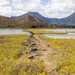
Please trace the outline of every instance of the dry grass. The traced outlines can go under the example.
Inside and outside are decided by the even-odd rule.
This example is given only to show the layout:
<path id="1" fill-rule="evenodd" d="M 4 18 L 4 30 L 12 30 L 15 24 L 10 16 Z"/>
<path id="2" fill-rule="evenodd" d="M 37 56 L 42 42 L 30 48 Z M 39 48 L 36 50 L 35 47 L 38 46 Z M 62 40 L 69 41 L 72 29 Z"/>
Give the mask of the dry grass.
<path id="1" fill-rule="evenodd" d="M 0 36 L 0 75 L 46 75 L 47 74 L 44 67 L 44 62 L 43 64 L 42 60 L 37 58 L 32 60 L 30 59 L 28 59 L 28 57 L 29 55 L 25 53 L 28 51 L 29 51 L 26 45 L 29 38 L 29 36 L 23 35 L 6 35 L 4 36 Z"/>
<path id="2" fill-rule="evenodd" d="M 57 71 L 60 73 L 57 75 L 75 75 L 75 66 L 74 68 L 75 64 L 75 59 L 74 61 L 75 57 L 75 39 L 70 38 L 72 39 L 63 39 L 55 38 L 57 39 L 53 38 L 41 37 L 44 39 L 49 42 L 50 46 L 55 49 L 52 51 L 53 52 L 48 55 L 49 61 L 51 61 L 51 60 L 56 64 L 57 68 Z"/>
<path id="3" fill-rule="evenodd" d="M 35 33 L 33 34 L 68 34 L 65 32 L 55 32 L 50 30 L 48 31 L 49 30 L 39 29 L 28 29 L 24 31 Z"/>

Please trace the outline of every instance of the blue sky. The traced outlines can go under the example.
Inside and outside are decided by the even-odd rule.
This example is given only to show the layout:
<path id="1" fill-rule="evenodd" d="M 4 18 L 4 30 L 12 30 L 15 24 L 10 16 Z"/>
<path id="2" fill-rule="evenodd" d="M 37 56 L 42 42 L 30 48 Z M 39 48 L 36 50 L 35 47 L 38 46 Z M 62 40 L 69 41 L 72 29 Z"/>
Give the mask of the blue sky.
<path id="1" fill-rule="evenodd" d="M 24 14 L 30 11 L 34 12 L 38 12 L 44 16 L 52 18 L 61 18 L 65 17 L 69 15 L 75 11 L 75 0 L 0 0 L 0 15 L 11 17 L 9 16 L 16 16 Z"/>
<path id="2" fill-rule="evenodd" d="M 9 0 L 10 2 L 11 4 L 13 0 Z"/>
<path id="3" fill-rule="evenodd" d="M 47 4 L 49 0 L 42 0 L 43 5 Z"/>

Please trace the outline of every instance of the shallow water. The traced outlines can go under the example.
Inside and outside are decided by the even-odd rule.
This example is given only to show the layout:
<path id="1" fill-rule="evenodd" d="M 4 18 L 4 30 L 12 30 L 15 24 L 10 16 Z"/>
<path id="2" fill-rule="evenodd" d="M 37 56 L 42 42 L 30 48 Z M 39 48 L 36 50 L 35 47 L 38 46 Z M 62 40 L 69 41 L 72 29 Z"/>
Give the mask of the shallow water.
<path id="1" fill-rule="evenodd" d="M 69 33 L 67 34 L 43 34 L 41 35 L 46 36 L 52 38 L 75 38 L 75 29 L 46 29 L 44 30 L 49 30 L 47 31 L 51 30 L 55 32 L 63 32 L 67 31 Z M 4 35 L 13 34 L 21 34 L 32 35 L 28 32 L 25 32 L 21 29 L 0 29 L 0 35 Z"/>
<path id="2" fill-rule="evenodd" d="M 30 35 L 30 33 L 29 32 L 25 32 L 21 29 L 0 29 L 0 35 L 4 35 L 13 34 L 23 34 Z"/>
<path id="3" fill-rule="evenodd" d="M 44 29 L 46 30 L 50 31 L 49 30 L 56 32 L 66 32 L 70 33 L 73 32 L 71 33 L 75 32 L 75 29 L 71 29 L 68 28 L 64 29 Z"/>
<path id="4" fill-rule="evenodd" d="M 41 35 L 46 36 L 52 38 L 75 38 L 75 33 L 71 34 L 73 33 L 68 33 L 70 34 L 43 34 Z"/>
<path id="5" fill-rule="evenodd" d="M 48 29 L 48 31 L 51 30 L 55 32 L 67 32 L 69 34 L 43 34 L 41 35 L 46 36 L 52 38 L 75 38 L 75 29 Z"/>

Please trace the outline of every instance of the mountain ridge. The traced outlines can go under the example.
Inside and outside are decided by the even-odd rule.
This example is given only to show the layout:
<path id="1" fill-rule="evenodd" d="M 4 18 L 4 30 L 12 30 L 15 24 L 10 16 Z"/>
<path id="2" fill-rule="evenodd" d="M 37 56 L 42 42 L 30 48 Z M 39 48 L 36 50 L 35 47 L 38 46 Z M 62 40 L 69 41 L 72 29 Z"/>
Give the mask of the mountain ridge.
<path id="1" fill-rule="evenodd" d="M 20 16 L 12 16 L 11 18 L 3 16 L 0 16 L 0 25 L 22 25 L 20 24 L 24 25 L 28 24 L 26 25 L 41 25 L 39 26 L 43 25 L 51 24 L 55 25 L 53 24 L 58 25 L 65 25 L 63 24 L 68 25 L 74 25 L 75 27 L 75 12 L 70 15 L 67 17 L 59 19 L 55 18 L 47 18 L 43 16 L 37 12 L 29 12 Z M 27 20 L 26 18 L 27 16 Z M 29 18 L 29 16 L 30 16 L 30 17 Z"/>
<path id="2" fill-rule="evenodd" d="M 44 27 L 48 26 L 48 24 L 38 18 L 34 16 L 25 16 L 17 18 L 13 19 L 15 18 L 3 17 L 5 16 L 0 16 L 0 27 L 7 28 L 5 27 L 10 28 L 14 28 L 12 27 L 19 28 L 17 27 L 21 28 L 19 27 L 26 28 L 31 28 Z"/>
<path id="3" fill-rule="evenodd" d="M 32 25 L 43 25 L 47 24 L 38 18 L 34 16 L 26 16 L 24 17 L 16 18 L 16 21 L 19 21 L 15 23 L 20 24 L 29 24 L 30 23 Z"/>
<path id="4" fill-rule="evenodd" d="M 27 13 L 19 16 L 11 17 L 13 18 L 17 18 L 30 15 L 31 16 L 35 16 L 47 23 L 50 24 L 67 24 L 72 25 L 70 24 L 74 25 L 75 23 L 75 12 L 68 16 L 64 18 L 59 19 L 57 18 L 48 18 L 43 16 L 37 12 L 29 12 Z"/>
<path id="5" fill-rule="evenodd" d="M 14 24 L 15 22 L 15 20 L 11 18 L 3 16 L 0 15 L 0 26 L 2 24 L 3 25 L 10 24 Z"/>

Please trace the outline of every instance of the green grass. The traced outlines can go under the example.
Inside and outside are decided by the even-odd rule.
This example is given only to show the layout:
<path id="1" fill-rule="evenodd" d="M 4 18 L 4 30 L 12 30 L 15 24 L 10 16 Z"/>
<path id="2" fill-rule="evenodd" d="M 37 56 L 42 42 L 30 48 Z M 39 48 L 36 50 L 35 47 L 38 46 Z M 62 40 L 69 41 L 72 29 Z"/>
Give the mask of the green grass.
<path id="1" fill-rule="evenodd" d="M 24 53 L 23 55 L 20 53 L 25 52 L 27 51 L 27 50 L 25 46 L 26 43 L 29 38 L 29 36 L 23 35 L 7 35 L 3 36 L 0 36 L 0 75 L 45 75 L 48 73 L 45 71 L 44 64 L 41 59 L 39 59 L 37 58 L 32 60 L 28 59 L 28 56 Z"/>
<path id="2" fill-rule="evenodd" d="M 35 33 L 33 34 L 68 34 L 65 32 L 55 32 L 50 30 L 38 29 L 28 29 L 24 31 Z"/>

